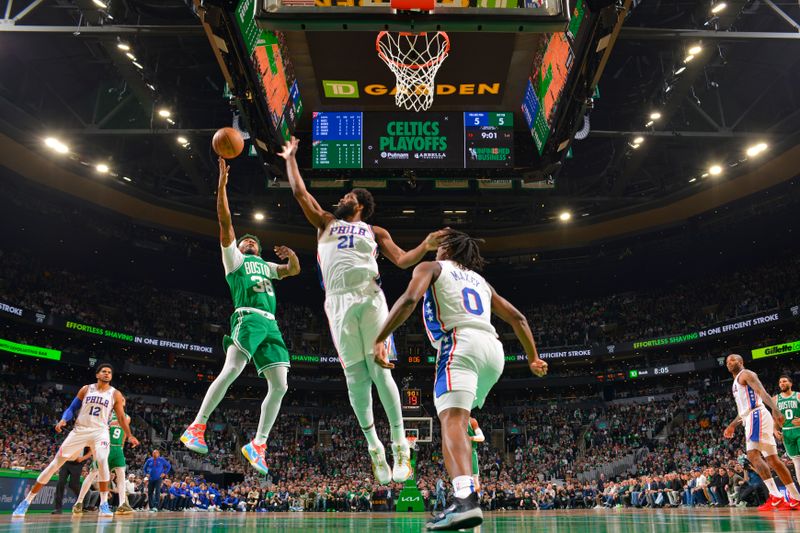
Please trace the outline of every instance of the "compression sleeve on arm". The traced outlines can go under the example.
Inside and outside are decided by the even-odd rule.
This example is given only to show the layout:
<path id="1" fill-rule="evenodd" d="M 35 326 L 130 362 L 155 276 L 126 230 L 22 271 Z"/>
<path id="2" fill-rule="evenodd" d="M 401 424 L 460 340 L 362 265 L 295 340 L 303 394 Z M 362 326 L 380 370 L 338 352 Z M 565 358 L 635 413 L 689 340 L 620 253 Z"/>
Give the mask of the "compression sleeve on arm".
<path id="1" fill-rule="evenodd" d="M 243 255 L 237 246 L 236 241 L 233 241 L 228 247 L 222 246 L 222 259 L 226 275 L 234 271 L 243 263 L 244 259 Z"/>
<path id="2" fill-rule="evenodd" d="M 82 405 L 82 402 L 80 398 L 76 396 L 73 400 L 68 408 L 63 412 L 61 419 L 68 422 L 74 418 L 75 418 Z"/>
<path id="3" fill-rule="evenodd" d="M 481 429 L 479 427 L 476 431 L 475 429 L 475 434 L 472 438 L 473 442 L 479 442 L 477 443 L 483 442 L 485 441 L 485 437 Z"/>

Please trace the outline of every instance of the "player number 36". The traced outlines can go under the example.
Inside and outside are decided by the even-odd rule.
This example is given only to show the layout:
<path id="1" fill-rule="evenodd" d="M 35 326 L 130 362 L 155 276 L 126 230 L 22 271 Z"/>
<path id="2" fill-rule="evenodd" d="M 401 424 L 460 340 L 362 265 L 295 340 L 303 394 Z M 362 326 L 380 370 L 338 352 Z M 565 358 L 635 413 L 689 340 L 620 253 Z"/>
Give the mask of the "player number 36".
<path id="1" fill-rule="evenodd" d="M 253 286 L 253 291 L 259 293 L 266 293 L 273 296 L 273 289 L 270 280 L 257 275 L 251 276 L 251 280 L 257 284 Z"/>

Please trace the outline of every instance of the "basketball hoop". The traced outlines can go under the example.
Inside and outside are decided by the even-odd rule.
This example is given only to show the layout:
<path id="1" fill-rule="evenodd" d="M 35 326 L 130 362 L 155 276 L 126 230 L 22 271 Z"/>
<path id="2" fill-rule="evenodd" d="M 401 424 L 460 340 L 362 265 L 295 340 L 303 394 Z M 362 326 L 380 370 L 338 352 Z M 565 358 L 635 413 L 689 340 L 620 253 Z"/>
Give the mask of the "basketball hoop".
<path id="1" fill-rule="evenodd" d="M 409 435 L 407 435 L 406 438 L 410 448 L 413 449 L 417 449 L 417 436 Z"/>
<path id="2" fill-rule="evenodd" d="M 418 33 L 381 31 L 376 40 L 376 49 L 380 58 L 396 76 L 395 104 L 408 110 L 421 111 L 429 109 L 432 105 L 435 92 L 435 85 L 434 81 L 436 74 L 449 53 L 450 41 L 446 32 L 426 32 Z"/>

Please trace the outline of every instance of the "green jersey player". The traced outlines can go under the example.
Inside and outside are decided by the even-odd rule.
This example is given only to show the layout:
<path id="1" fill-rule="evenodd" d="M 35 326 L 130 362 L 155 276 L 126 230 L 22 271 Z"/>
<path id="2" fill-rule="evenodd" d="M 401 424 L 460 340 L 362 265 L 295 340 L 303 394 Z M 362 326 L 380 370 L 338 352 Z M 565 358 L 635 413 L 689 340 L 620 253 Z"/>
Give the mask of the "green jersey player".
<path id="1" fill-rule="evenodd" d="M 470 417 L 468 426 L 467 427 L 467 433 L 472 445 L 472 474 L 475 484 L 475 491 L 480 492 L 479 470 L 478 451 L 478 444 L 485 441 L 485 437 L 477 421 L 474 417 Z"/>
<path id="2" fill-rule="evenodd" d="M 782 428 L 775 430 L 775 434 L 778 439 L 783 441 L 786 452 L 794 464 L 796 474 L 800 477 L 800 394 L 792 390 L 793 382 L 791 378 L 787 375 L 783 375 L 779 378 L 778 385 L 781 392 L 775 397 L 775 400 L 779 411 L 784 415 L 785 419 Z"/>
<path id="3" fill-rule="evenodd" d="M 253 362 L 259 374 L 265 377 L 269 386 L 267 395 L 262 404 L 259 422 L 255 438 L 242 448 L 242 453 L 256 470 L 264 474 L 268 472 L 265 459 L 266 441 L 279 411 L 282 399 L 288 389 L 287 375 L 290 362 L 288 352 L 275 318 L 276 300 L 272 280 L 298 275 L 300 267 L 296 254 L 286 246 L 275 246 L 274 251 L 279 258 L 287 260 L 286 264 L 276 264 L 262 259 L 260 240 L 254 235 L 245 235 L 236 240 L 232 225 L 226 190 L 229 168 L 224 159 L 220 158 L 217 203 L 223 263 L 235 310 L 231 317 L 231 334 L 225 337 L 223 343 L 226 353 L 225 363 L 219 375 L 209 387 L 196 418 L 180 439 L 188 449 L 201 453 L 209 453 L 204 437 L 208 418 L 223 398 L 232 382 L 238 377 L 248 362 Z"/>

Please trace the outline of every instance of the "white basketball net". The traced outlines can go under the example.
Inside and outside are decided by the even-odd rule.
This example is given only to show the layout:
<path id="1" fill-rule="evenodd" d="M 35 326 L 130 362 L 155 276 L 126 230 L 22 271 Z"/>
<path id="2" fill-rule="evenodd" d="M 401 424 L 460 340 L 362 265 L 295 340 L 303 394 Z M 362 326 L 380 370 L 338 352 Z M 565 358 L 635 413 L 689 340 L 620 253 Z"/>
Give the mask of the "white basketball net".
<path id="1" fill-rule="evenodd" d="M 395 104 L 408 110 L 421 111 L 429 109 L 433 102 L 435 91 L 434 79 L 439 69 L 448 55 L 450 47 L 449 36 L 444 32 L 410 33 L 406 32 L 392 33 L 384 31 L 377 36 L 376 43 L 378 54 L 396 76 Z"/>

